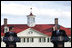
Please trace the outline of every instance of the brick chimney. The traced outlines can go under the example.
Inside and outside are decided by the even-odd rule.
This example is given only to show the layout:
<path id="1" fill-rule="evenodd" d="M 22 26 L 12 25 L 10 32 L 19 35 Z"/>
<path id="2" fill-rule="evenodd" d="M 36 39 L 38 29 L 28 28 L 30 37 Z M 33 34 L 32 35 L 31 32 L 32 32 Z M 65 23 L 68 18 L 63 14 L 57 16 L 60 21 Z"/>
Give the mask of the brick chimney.
<path id="1" fill-rule="evenodd" d="M 4 18 L 4 26 L 7 26 L 7 18 Z"/>
<path id="2" fill-rule="evenodd" d="M 55 18 L 55 25 L 58 25 L 58 18 Z"/>

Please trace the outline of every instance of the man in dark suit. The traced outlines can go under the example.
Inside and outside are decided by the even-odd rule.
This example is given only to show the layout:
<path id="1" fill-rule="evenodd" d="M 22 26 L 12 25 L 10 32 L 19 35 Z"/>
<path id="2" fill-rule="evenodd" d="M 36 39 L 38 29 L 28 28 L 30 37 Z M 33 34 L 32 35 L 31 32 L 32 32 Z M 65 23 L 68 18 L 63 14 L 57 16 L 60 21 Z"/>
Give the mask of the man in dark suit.
<path id="1" fill-rule="evenodd" d="M 54 47 L 64 47 L 64 42 L 70 41 L 69 40 L 68 36 L 67 36 L 65 31 L 60 29 L 60 26 L 59 25 L 55 25 L 54 31 L 52 32 L 51 41 L 54 45 Z"/>

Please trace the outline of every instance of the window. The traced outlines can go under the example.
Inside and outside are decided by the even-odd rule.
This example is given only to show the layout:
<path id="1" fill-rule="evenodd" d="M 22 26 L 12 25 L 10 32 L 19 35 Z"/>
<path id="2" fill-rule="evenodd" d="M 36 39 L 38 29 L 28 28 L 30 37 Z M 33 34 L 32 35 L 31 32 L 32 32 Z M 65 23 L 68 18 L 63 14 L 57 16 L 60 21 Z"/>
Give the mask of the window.
<path id="1" fill-rule="evenodd" d="M 29 25 L 29 16 L 27 21 L 28 23 Z"/>
<path id="2" fill-rule="evenodd" d="M 20 42 L 21 42 L 21 38 L 19 37 L 20 38 Z"/>
<path id="3" fill-rule="evenodd" d="M 8 32 L 9 30 L 9 29 L 6 25 L 4 28 L 4 33 Z"/>
<path id="4" fill-rule="evenodd" d="M 29 42 L 29 38 L 27 38 L 27 42 Z"/>
<path id="5" fill-rule="evenodd" d="M 41 42 L 41 38 L 39 38 L 39 42 Z"/>
<path id="6" fill-rule="evenodd" d="M 14 27 L 15 26 L 10 26 L 9 29 L 10 32 Z"/>
<path id="7" fill-rule="evenodd" d="M 24 37 L 24 41 L 25 43 L 25 39 Z"/>
<path id="8" fill-rule="evenodd" d="M 33 42 L 35 40 L 32 38 L 30 38 L 29 42 Z"/>
<path id="9" fill-rule="evenodd" d="M 49 38 L 47 38 L 47 42 L 49 42 Z"/>
<path id="10" fill-rule="evenodd" d="M 68 39 L 70 39 L 69 42 L 71 42 L 71 38 Z"/>
<path id="11" fill-rule="evenodd" d="M 35 40 L 32 38 L 24 38 L 24 42 L 33 42 Z"/>
<path id="12" fill-rule="evenodd" d="M 46 38 L 45 37 L 43 38 L 39 38 L 39 42 L 46 42 Z"/>
<path id="13" fill-rule="evenodd" d="M 7 27 L 5 30 L 7 31 Z"/>
<path id="14" fill-rule="evenodd" d="M 32 34 L 34 32 L 30 31 L 29 30 L 28 34 Z"/>
<path id="15" fill-rule="evenodd" d="M 46 38 L 43 38 L 43 42 L 46 42 Z"/>
<path id="16" fill-rule="evenodd" d="M 1 37 L 1 41 L 2 43 L 2 39 Z"/>
<path id="17" fill-rule="evenodd" d="M 33 18 L 34 23 L 35 22 L 35 18 Z"/>
<path id="18" fill-rule="evenodd" d="M 8 30 L 6 27 L 4 32 L 5 34 Z"/>
<path id="19" fill-rule="evenodd" d="M 31 40 L 32 43 L 34 41 L 32 37 Z"/>

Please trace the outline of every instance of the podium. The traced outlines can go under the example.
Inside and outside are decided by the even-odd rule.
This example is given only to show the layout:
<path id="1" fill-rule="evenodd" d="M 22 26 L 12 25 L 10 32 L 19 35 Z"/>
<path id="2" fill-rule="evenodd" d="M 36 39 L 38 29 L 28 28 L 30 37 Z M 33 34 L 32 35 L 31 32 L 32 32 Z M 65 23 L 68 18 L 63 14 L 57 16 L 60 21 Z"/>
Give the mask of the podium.
<path id="1" fill-rule="evenodd" d="M 7 48 L 8 47 L 16 47 L 16 42 L 20 42 L 20 39 L 15 32 L 9 32 L 5 33 L 5 36 L 3 38 L 3 42 L 5 42 Z"/>
<path id="2" fill-rule="evenodd" d="M 63 43 L 64 37 L 63 36 L 59 36 L 58 39 L 57 47 L 64 47 L 64 41 Z"/>
<path id="3" fill-rule="evenodd" d="M 15 47 L 15 45 L 9 45 L 9 47 Z"/>
<path id="4" fill-rule="evenodd" d="M 53 42 L 55 48 L 56 47 L 64 47 L 64 37 L 63 36 L 59 36 L 57 37 L 52 37 L 51 42 Z"/>
<path id="5" fill-rule="evenodd" d="M 51 41 L 54 45 L 54 47 L 64 47 L 64 42 L 66 42 L 70 40 L 68 36 L 67 36 L 65 31 L 60 29 L 61 28 L 56 28 L 56 30 L 52 32 Z"/>

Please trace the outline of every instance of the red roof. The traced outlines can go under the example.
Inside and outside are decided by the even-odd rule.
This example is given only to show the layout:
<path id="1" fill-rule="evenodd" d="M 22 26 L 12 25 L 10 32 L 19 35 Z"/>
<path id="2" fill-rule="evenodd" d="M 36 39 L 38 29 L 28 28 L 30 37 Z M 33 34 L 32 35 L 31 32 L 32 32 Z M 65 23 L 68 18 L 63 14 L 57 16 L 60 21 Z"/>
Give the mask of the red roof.
<path id="1" fill-rule="evenodd" d="M 29 16 L 33 16 L 33 14 L 31 12 Z"/>
<path id="2" fill-rule="evenodd" d="M 34 16 L 32 12 L 27 16 Z"/>
<path id="3" fill-rule="evenodd" d="M 13 26 L 14 31 L 12 31 L 18 33 L 25 30 L 29 28 L 31 28 L 40 32 L 49 36 L 53 35 L 52 34 L 52 26 L 53 28 L 54 24 L 37 24 L 36 26 L 32 27 L 28 27 L 27 24 L 9 24 L 7 25 L 8 27 Z M 71 30 L 67 28 L 60 26 L 61 29 L 66 31 L 66 34 L 69 36 L 71 36 Z M 4 36 L 4 32 L 3 34 L 4 30 L 3 32 L 4 28 L 4 25 L 2 25 L 1 28 L 1 36 Z"/>

